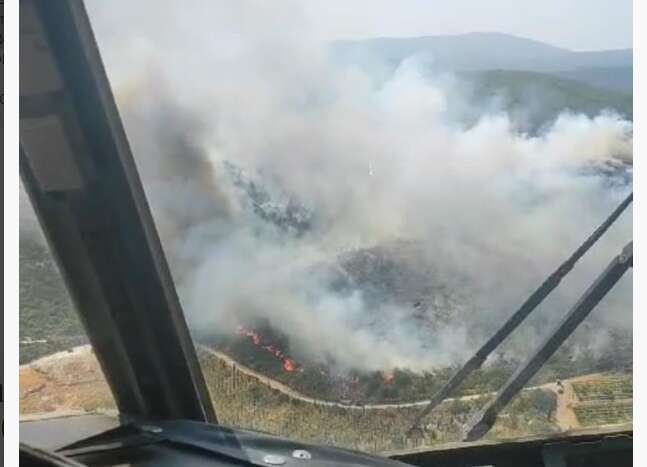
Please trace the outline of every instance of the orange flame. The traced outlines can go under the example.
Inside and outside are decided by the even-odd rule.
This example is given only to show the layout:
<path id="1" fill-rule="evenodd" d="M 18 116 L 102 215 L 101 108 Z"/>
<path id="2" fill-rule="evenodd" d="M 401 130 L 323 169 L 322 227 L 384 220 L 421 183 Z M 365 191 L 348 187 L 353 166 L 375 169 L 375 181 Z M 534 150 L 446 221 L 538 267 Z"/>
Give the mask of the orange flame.
<path id="1" fill-rule="evenodd" d="M 292 372 L 296 369 L 295 362 L 292 360 L 288 358 L 287 358 L 283 360 L 283 369 L 287 372 Z"/>
<path id="2" fill-rule="evenodd" d="M 256 332 L 250 329 L 247 329 L 239 325 L 238 328 L 238 334 L 250 338 L 253 344 L 262 348 L 270 353 L 280 360 L 281 360 L 284 371 L 289 372 L 295 371 L 296 367 L 295 361 L 286 357 L 282 351 L 272 344 L 266 345 L 262 345 L 262 340 L 260 335 Z"/>
<path id="3" fill-rule="evenodd" d="M 387 372 L 383 372 L 383 379 L 385 384 L 391 384 L 393 381 L 395 377 L 395 375 L 393 371 L 389 371 Z"/>
<path id="4" fill-rule="evenodd" d="M 255 345 L 260 345 L 261 340 L 259 335 L 255 331 L 247 329 L 241 326 L 238 326 L 238 332 L 239 334 L 250 338 L 254 344 Z"/>

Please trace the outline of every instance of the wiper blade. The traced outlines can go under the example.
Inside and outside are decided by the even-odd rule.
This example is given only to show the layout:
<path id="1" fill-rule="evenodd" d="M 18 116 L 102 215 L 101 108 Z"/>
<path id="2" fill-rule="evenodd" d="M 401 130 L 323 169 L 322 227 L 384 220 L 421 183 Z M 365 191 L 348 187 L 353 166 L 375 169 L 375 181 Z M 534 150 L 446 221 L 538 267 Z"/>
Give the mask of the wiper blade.
<path id="1" fill-rule="evenodd" d="M 458 388 L 472 372 L 480 368 L 487 358 L 525 319 L 560 283 L 563 278 L 569 273 L 577 262 L 611 226 L 628 206 L 632 203 L 634 193 L 630 193 L 627 197 L 591 235 L 578 247 L 568 259 L 557 268 L 502 326 L 458 371 L 438 392 L 433 395 L 430 401 L 414 420 L 409 432 L 419 429 L 422 420 L 435 408 Z"/>
<path id="2" fill-rule="evenodd" d="M 530 357 L 508 380 L 492 401 L 486 405 L 475 422 L 469 430 L 464 441 L 474 441 L 480 438 L 488 432 L 494 424 L 499 413 L 536 373 L 615 285 L 628 269 L 633 266 L 633 259 L 632 242 L 630 242 L 619 255 L 615 257 L 603 272 L 580 298 L 562 321 L 549 335 Z"/>

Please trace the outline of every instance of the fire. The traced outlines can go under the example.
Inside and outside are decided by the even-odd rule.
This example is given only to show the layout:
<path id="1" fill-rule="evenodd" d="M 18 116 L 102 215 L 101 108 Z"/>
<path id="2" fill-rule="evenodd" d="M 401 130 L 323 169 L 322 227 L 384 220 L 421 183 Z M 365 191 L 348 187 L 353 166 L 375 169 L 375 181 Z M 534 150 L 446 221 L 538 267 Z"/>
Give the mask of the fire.
<path id="1" fill-rule="evenodd" d="M 386 371 L 384 372 L 383 373 L 383 379 L 385 384 L 391 384 L 393 381 L 395 377 L 395 375 L 393 371 Z"/>
<path id="2" fill-rule="evenodd" d="M 293 360 L 285 356 L 283 352 L 273 344 L 266 345 L 262 345 L 262 340 L 260 335 L 256 332 L 250 329 L 247 329 L 239 325 L 238 328 L 238 334 L 249 338 L 253 344 L 262 348 L 273 355 L 277 358 L 282 361 L 283 370 L 287 372 L 292 372 L 296 370 L 296 362 Z"/>
<path id="3" fill-rule="evenodd" d="M 287 372 L 292 372 L 296 369 L 295 362 L 292 360 L 288 358 L 287 358 L 283 360 L 283 369 Z"/>
<path id="4" fill-rule="evenodd" d="M 247 329 L 241 326 L 238 327 L 238 332 L 239 334 L 250 338 L 254 344 L 255 345 L 260 345 L 261 340 L 259 335 L 255 331 Z"/>

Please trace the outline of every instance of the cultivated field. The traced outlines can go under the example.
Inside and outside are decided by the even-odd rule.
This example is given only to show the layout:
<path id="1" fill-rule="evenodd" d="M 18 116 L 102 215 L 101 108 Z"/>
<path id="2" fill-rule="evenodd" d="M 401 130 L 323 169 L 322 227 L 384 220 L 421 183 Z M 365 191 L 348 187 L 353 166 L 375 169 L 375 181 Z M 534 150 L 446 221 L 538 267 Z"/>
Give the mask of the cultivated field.
<path id="1" fill-rule="evenodd" d="M 315 400 L 266 378 L 226 357 L 202 348 L 199 353 L 203 369 L 220 422 L 226 425 L 257 430 L 301 440 L 322 443 L 374 452 L 381 452 L 459 440 L 475 411 L 487 401 L 489 394 L 465 396 L 446 402 L 428 418 L 425 431 L 417 437 L 407 437 L 406 432 L 412 419 L 425 402 L 350 406 L 334 402 Z M 592 383 L 597 389 L 610 386 L 627 388 L 631 375 L 619 376 L 596 375 L 592 377 L 563 381 L 563 391 L 555 382 L 523 391 L 499 418 L 488 438 L 508 438 L 551 433 L 587 426 L 631 421 L 631 411 L 626 408 L 632 394 L 621 391 L 622 398 L 597 404 L 578 399 L 577 393 L 593 394 Z M 114 409 L 114 404 L 97 362 L 89 347 L 82 347 L 70 352 L 63 352 L 23 366 L 20 373 L 21 415 L 31 415 L 47 412 L 102 411 Z"/>

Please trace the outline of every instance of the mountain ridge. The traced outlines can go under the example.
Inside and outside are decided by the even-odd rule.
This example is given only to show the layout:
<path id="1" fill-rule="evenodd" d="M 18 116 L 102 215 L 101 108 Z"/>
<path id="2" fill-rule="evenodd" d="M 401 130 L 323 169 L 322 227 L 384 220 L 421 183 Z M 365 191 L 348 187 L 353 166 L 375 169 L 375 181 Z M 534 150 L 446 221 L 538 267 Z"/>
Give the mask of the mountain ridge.
<path id="1" fill-rule="evenodd" d="M 353 64 L 376 69 L 393 70 L 404 60 L 415 57 L 421 60 L 425 66 L 442 71 L 478 71 L 498 69 L 555 73 L 571 73 L 583 70 L 612 69 L 607 74 L 616 71 L 623 74 L 624 89 L 627 93 L 631 89 L 626 83 L 630 78 L 633 65 L 633 49 L 616 49 L 593 51 L 576 51 L 559 47 L 535 40 L 501 33 L 476 32 L 472 33 L 451 35 L 435 35 L 412 37 L 385 37 L 355 40 L 338 40 L 330 43 L 332 55 L 342 63 Z"/>

